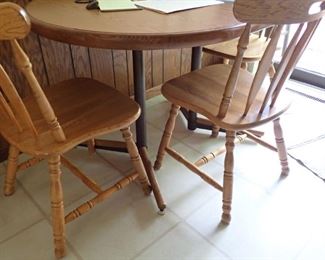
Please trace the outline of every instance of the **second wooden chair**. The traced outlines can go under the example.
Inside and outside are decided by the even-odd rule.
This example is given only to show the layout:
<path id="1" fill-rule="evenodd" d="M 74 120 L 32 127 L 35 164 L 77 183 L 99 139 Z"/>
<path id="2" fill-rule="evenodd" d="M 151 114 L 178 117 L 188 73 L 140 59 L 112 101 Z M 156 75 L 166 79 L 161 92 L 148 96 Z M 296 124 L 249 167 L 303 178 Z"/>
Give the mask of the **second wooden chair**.
<path id="1" fill-rule="evenodd" d="M 234 4 L 234 15 L 240 21 L 245 22 L 246 26 L 238 42 L 238 50 L 233 64 L 219 64 L 205 67 L 199 70 L 194 71 L 169 81 L 162 86 L 162 94 L 172 103 L 169 117 L 160 144 L 155 165 L 157 170 L 161 167 L 163 158 L 167 153 L 200 177 L 206 182 L 223 193 L 223 207 L 222 222 L 228 224 L 231 219 L 231 213 L 233 182 L 234 158 L 233 152 L 236 141 L 236 133 L 243 133 L 264 146 L 278 152 L 283 176 L 287 175 L 289 171 L 286 149 L 280 124 L 280 117 L 289 107 L 289 100 L 283 87 L 311 38 L 325 12 L 320 5 L 319 0 L 275 0 L 271 1 L 253 0 L 237 0 Z M 226 130 L 226 142 L 225 147 L 207 155 L 193 163 L 170 147 L 170 141 L 175 124 L 175 120 L 180 107 L 203 115 L 216 125 Z M 242 61 L 249 42 L 250 31 L 254 24 L 261 25 L 270 25 L 275 27 L 273 35 L 259 64 L 256 74 L 252 74 L 241 68 Z M 265 81 L 284 24 L 298 23 L 298 28 L 289 45 L 270 84 Z M 226 151 L 224 165 L 223 184 L 220 184 L 206 173 L 202 171 L 199 167 L 217 156 L 222 150 Z M 276 147 L 264 142 L 246 130 L 268 123 L 273 121 Z M 315 2 L 319 8 L 315 10 Z M 314 12 L 309 12 L 312 7 Z"/>

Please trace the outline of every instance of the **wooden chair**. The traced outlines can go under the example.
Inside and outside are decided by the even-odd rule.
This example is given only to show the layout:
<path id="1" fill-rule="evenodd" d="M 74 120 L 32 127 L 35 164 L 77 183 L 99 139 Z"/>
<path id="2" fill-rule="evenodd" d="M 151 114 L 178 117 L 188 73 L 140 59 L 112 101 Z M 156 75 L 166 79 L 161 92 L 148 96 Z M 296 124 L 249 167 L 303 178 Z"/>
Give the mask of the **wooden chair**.
<path id="1" fill-rule="evenodd" d="M 249 43 L 243 57 L 242 64 L 242 69 L 247 69 L 249 63 L 254 63 L 260 61 L 270 41 L 270 37 L 263 36 L 264 30 L 257 33 L 251 33 L 249 39 Z M 228 64 L 230 60 L 234 60 L 237 55 L 237 50 L 238 42 L 239 38 L 228 41 L 210 45 L 203 47 L 203 52 L 204 52 L 223 58 L 224 64 Z M 276 71 L 272 63 L 269 69 L 269 75 L 272 79 Z M 269 33 L 270 34 L 272 33 L 272 29 Z"/>
<path id="2" fill-rule="evenodd" d="M 159 189 L 156 185 L 151 188 L 142 162 L 130 131 L 130 125 L 140 116 L 140 109 L 137 103 L 124 96 L 114 89 L 94 80 L 83 78 L 73 79 L 62 82 L 43 90 L 40 86 L 32 71 L 32 67 L 27 56 L 18 44 L 18 39 L 22 39 L 30 32 L 30 20 L 22 8 L 12 3 L 0 3 L 0 40 L 9 41 L 12 48 L 14 59 L 17 65 L 26 78 L 30 86 L 32 94 L 24 98 L 20 97 L 4 69 L 0 64 L 0 132 L 10 144 L 9 155 L 4 187 L 4 194 L 8 196 L 13 194 L 15 190 L 16 172 L 31 166 L 43 159 L 48 161 L 51 183 L 51 200 L 53 233 L 56 257 L 62 257 L 66 254 L 65 237 L 65 224 L 77 218 L 91 209 L 98 203 L 109 197 L 116 191 L 120 190 L 130 183 L 138 180 L 142 186 L 145 194 L 150 194 L 152 188 Z M 112 132 L 117 130 L 121 131 L 135 171 L 123 178 L 114 185 L 107 189 L 103 189 L 91 179 L 85 175 L 72 163 L 65 158 L 63 154 L 79 144 L 100 135 Z M 68 214 L 64 218 L 63 192 L 60 179 L 61 172 L 60 167 L 61 162 L 68 169 L 96 194 L 93 198 L 87 201 Z M 34 157 L 18 165 L 18 159 L 20 152 L 26 153 Z"/>
<path id="3" fill-rule="evenodd" d="M 223 193 L 223 207 L 222 222 L 228 224 L 231 219 L 231 209 L 233 182 L 234 157 L 233 152 L 236 141 L 237 143 L 236 133 L 242 133 L 268 148 L 278 152 L 282 169 L 282 174 L 287 175 L 289 171 L 286 149 L 279 120 L 281 115 L 288 109 L 289 105 L 286 96 L 286 91 L 283 86 L 310 40 L 325 11 L 320 9 L 316 12 L 309 14 L 310 7 L 320 3 L 319 0 L 275 0 L 271 1 L 253 0 L 237 0 L 234 4 L 234 15 L 240 21 L 245 22 L 246 26 L 240 38 L 238 45 L 238 51 L 233 65 L 223 64 L 212 65 L 189 73 L 169 81 L 162 86 L 162 94 L 172 103 L 170 113 L 160 145 L 155 163 L 155 169 L 159 169 L 166 152 L 199 176 L 206 182 Z M 220 149 L 215 152 L 203 157 L 193 164 L 169 146 L 177 115 L 180 107 L 202 114 L 216 125 L 226 129 L 226 141 L 225 148 Z M 243 57 L 248 44 L 252 24 L 263 24 L 275 26 L 273 35 L 263 56 L 255 75 L 241 68 Z M 264 79 L 270 66 L 283 26 L 292 23 L 300 24 L 289 45 L 270 84 L 265 84 Z M 226 151 L 224 166 L 223 185 L 220 184 L 203 171 L 199 167 L 215 157 L 223 151 Z M 275 147 L 263 141 L 246 130 L 273 121 L 276 144 Z"/>

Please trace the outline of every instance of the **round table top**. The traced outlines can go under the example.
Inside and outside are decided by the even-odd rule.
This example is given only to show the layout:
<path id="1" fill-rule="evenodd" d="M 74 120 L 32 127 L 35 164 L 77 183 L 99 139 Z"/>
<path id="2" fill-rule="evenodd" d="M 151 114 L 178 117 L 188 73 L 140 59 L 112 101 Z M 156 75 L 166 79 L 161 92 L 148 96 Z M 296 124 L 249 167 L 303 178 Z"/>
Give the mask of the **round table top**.
<path id="1" fill-rule="evenodd" d="M 26 8 L 32 22 L 32 30 L 37 33 L 45 37 L 58 41 L 91 47 L 104 48 L 138 50 L 175 48 L 201 46 L 227 40 L 239 36 L 244 24 L 237 21 L 234 17 L 232 11 L 233 4 L 222 4 L 168 14 L 163 14 L 147 10 L 139 10 L 112 12 L 101 12 L 98 10 L 87 10 L 84 4 L 77 4 L 72 0 L 33 0 Z"/>

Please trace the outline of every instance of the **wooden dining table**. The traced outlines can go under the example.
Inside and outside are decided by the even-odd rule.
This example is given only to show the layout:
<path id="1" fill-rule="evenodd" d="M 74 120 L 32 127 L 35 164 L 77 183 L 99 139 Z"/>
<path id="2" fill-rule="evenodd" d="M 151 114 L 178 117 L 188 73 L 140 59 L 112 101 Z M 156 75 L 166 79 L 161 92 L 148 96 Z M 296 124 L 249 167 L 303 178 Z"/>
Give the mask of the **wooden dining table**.
<path id="1" fill-rule="evenodd" d="M 192 48 L 191 70 L 199 69 L 201 62 L 201 46 L 228 40 L 240 35 L 244 25 L 235 19 L 232 10 L 232 3 L 216 5 L 167 14 L 158 13 L 148 10 L 140 10 L 109 12 L 102 12 L 98 10 L 87 10 L 84 4 L 78 4 L 71 0 L 34 0 L 27 5 L 26 9 L 31 19 L 33 31 L 44 37 L 61 42 L 89 47 L 112 49 L 132 50 L 134 82 L 134 95 L 136 102 L 140 105 L 142 113 L 136 123 L 136 136 L 137 144 L 149 178 L 152 182 L 155 178 L 150 178 L 154 173 L 147 151 L 146 113 L 145 104 L 145 79 L 143 55 L 143 50 L 187 48 Z M 190 129 L 194 129 L 191 124 L 197 115 L 189 111 L 188 116 Z M 163 199 L 160 195 L 160 203 L 164 204 Z M 156 182 L 151 185 L 158 185 Z"/>

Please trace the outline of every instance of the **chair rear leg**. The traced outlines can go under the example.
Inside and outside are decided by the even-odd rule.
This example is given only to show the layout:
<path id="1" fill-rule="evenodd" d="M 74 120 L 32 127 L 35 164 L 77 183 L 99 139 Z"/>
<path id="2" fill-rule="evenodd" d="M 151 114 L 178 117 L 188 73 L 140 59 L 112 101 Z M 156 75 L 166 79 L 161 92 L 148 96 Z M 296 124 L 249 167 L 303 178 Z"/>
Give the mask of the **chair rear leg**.
<path id="1" fill-rule="evenodd" d="M 87 143 L 88 151 L 89 155 L 93 155 L 96 151 L 95 144 L 95 139 L 93 138 L 87 141 Z"/>
<path id="2" fill-rule="evenodd" d="M 19 149 L 12 145 L 11 144 L 9 150 L 8 163 L 7 170 L 5 178 L 4 189 L 4 194 L 5 196 L 9 196 L 13 194 L 15 192 L 16 176 L 17 169 L 18 163 Z"/>
<path id="3" fill-rule="evenodd" d="M 272 80 L 276 72 L 275 68 L 273 64 L 272 63 L 268 71 L 269 76 L 271 80 Z"/>
<path id="4" fill-rule="evenodd" d="M 212 127 L 211 138 L 217 138 L 219 134 L 220 129 L 221 128 L 216 125 L 213 125 Z"/>
<path id="5" fill-rule="evenodd" d="M 66 255 L 65 235 L 65 230 L 64 211 L 63 196 L 63 192 L 60 178 L 61 174 L 60 163 L 60 155 L 53 155 L 49 157 L 48 162 L 50 174 L 51 183 L 50 190 L 51 197 L 52 219 L 52 225 L 54 241 L 55 249 L 55 255 L 58 259 Z"/>
<path id="6" fill-rule="evenodd" d="M 180 108 L 181 107 L 176 105 L 172 104 L 169 117 L 166 123 L 164 132 L 160 143 L 156 160 L 154 164 L 154 169 L 158 171 L 161 167 L 162 161 L 166 152 L 165 153 L 165 148 L 169 146 L 170 141 L 175 125 L 176 118 L 178 114 Z"/>
<path id="7" fill-rule="evenodd" d="M 230 62 L 230 60 L 226 58 L 223 58 L 223 64 L 228 65 Z"/>
<path id="8" fill-rule="evenodd" d="M 148 196 L 151 192 L 151 188 L 147 178 L 144 166 L 140 156 L 136 145 L 132 137 L 132 134 L 130 130 L 130 126 L 129 128 L 121 129 L 122 135 L 126 143 L 127 148 L 129 155 L 130 153 L 131 160 L 136 171 L 139 175 L 139 180 L 143 188 L 144 193 Z"/>
<path id="9" fill-rule="evenodd" d="M 281 166 L 282 169 L 281 174 L 284 175 L 288 175 L 289 171 L 289 168 L 287 156 L 287 151 L 284 140 L 282 128 L 280 124 L 280 118 L 278 118 L 273 121 L 274 127 L 274 131 L 277 148 Z"/>
<path id="10" fill-rule="evenodd" d="M 227 131 L 226 134 L 226 152 L 224 166 L 223 190 L 223 205 L 222 207 L 223 211 L 222 218 L 222 222 L 225 224 L 229 224 L 231 220 L 231 213 L 230 215 L 231 209 L 232 198 L 233 184 L 233 175 L 234 161 L 234 157 L 233 152 L 235 144 L 234 145 L 235 135 L 235 131 Z"/>

